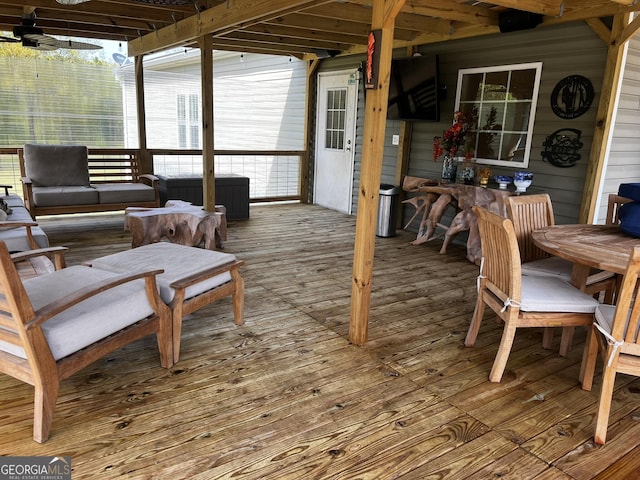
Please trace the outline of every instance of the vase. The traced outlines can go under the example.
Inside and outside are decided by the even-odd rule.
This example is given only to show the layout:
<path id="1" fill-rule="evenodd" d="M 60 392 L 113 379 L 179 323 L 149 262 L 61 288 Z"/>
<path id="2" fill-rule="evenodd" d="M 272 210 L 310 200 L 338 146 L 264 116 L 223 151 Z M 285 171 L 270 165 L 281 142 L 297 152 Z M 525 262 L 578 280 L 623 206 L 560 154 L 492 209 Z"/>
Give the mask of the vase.
<path id="1" fill-rule="evenodd" d="M 457 159 L 448 155 L 445 155 L 443 161 L 442 172 L 441 177 L 442 181 L 447 182 L 456 182 L 457 166 Z"/>
<path id="2" fill-rule="evenodd" d="M 457 171 L 457 175 L 456 182 L 461 184 L 470 185 L 474 185 L 475 181 L 476 168 L 475 161 L 461 158 L 458 162 Z"/>

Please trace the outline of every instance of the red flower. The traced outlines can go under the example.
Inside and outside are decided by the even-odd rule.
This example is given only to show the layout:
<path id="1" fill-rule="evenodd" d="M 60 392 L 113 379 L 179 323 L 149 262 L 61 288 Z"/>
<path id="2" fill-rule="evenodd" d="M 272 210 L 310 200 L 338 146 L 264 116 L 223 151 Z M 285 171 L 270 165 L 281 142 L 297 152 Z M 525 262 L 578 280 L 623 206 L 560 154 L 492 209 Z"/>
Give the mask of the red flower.
<path id="1" fill-rule="evenodd" d="M 454 121 L 451 127 L 443 133 L 443 135 L 439 137 L 434 137 L 434 145 L 433 160 L 437 161 L 440 156 L 444 154 L 451 156 L 455 156 L 459 148 L 464 146 L 465 142 L 465 136 L 472 123 L 473 118 L 467 120 L 467 116 L 461 111 L 454 112 Z"/>

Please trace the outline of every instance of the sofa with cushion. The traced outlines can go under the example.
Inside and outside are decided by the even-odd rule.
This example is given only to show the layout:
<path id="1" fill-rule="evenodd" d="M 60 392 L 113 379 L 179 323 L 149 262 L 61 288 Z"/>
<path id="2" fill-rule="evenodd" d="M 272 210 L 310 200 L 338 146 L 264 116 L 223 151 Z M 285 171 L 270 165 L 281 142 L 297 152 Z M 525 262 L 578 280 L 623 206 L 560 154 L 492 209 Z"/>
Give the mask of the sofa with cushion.
<path id="1" fill-rule="evenodd" d="M 0 240 L 5 242 L 9 251 L 12 252 L 27 251 L 36 248 L 45 248 L 49 246 L 48 238 L 45 232 L 33 221 L 31 216 L 20 197 L 14 194 L 10 195 L 6 194 L 8 186 L 0 186 L 5 189 L 5 195 L 0 197 Z"/>
<path id="2" fill-rule="evenodd" d="M 89 149 L 85 146 L 71 145 L 52 145 L 26 144 L 23 149 L 18 150 L 25 204 L 33 219 L 38 215 L 64 214 L 122 210 L 128 207 L 159 207 L 158 180 L 154 175 L 140 173 L 137 153 L 132 150 L 107 150 Z"/>

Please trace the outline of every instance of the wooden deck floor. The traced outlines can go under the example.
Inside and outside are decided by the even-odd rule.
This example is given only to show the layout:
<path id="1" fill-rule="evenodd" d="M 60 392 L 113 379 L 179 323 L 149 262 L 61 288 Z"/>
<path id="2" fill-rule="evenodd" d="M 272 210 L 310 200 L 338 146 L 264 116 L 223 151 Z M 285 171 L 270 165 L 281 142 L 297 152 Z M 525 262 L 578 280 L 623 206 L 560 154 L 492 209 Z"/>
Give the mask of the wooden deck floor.
<path id="1" fill-rule="evenodd" d="M 474 305 L 477 268 L 466 261 L 461 247 L 453 246 L 447 255 L 438 255 L 439 243 L 410 246 L 415 234 L 399 231 L 397 237 L 377 240 L 369 341 L 363 348 L 350 345 L 347 338 L 355 218 L 312 205 L 251 206 L 251 219 L 230 222 L 226 251 L 246 260 L 246 324 L 234 326 L 230 300 L 221 301 L 188 317 L 184 324 L 181 361 L 169 370 L 162 370 L 153 338 L 144 339 L 107 357 L 63 382 L 50 440 L 41 446 L 31 440 L 33 388 L 5 376 L 0 377 L 0 455 L 70 455 L 74 480 L 103 478 L 168 479 L 487 479 L 491 478 L 546 479 L 636 478 L 640 463 L 637 444 L 640 437 L 639 382 L 631 377 L 618 377 L 606 447 L 594 446 L 592 436 L 599 385 L 591 392 L 581 391 L 577 380 L 584 333 L 578 332 L 575 345 L 567 359 L 541 348 L 541 330 L 519 330 L 502 384 L 491 384 L 487 379 L 502 331 L 489 314 L 474 348 L 464 348 L 463 341 Z M 130 234 L 123 232 L 121 214 L 40 220 L 53 245 L 69 246 L 68 264 L 129 248 Z"/>

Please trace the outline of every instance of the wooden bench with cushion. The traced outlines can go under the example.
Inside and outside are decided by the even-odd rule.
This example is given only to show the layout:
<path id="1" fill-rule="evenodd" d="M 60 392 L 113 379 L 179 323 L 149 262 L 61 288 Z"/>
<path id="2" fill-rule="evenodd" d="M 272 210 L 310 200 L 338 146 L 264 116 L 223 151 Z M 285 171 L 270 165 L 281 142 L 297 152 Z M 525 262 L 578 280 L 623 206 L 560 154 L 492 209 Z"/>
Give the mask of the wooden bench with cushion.
<path id="1" fill-rule="evenodd" d="M 49 145 L 27 144 L 22 149 L 18 149 L 25 205 L 34 220 L 39 215 L 82 213 L 123 210 L 128 207 L 159 207 L 158 179 L 153 175 L 140 173 L 139 161 L 135 151 L 126 149 L 118 150 L 89 149 L 85 146 L 69 145 Z"/>
<path id="2" fill-rule="evenodd" d="M 122 273 L 148 270 L 151 268 L 164 270 L 156 277 L 161 299 L 170 307 L 172 313 L 173 345 L 174 362 L 178 362 L 180 349 L 182 326 L 184 316 L 212 303 L 217 300 L 230 295 L 232 299 L 235 324 L 242 325 L 244 321 L 244 280 L 238 270 L 245 263 L 231 254 L 166 242 L 159 242 L 141 246 L 125 251 L 97 258 L 87 263 L 92 267 L 118 273 Z"/>

